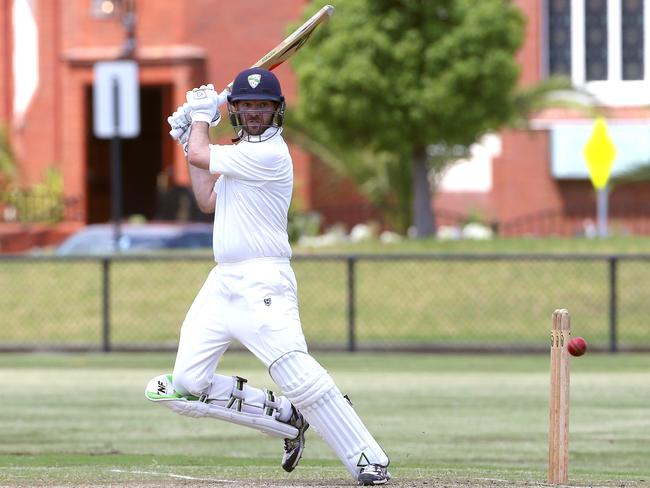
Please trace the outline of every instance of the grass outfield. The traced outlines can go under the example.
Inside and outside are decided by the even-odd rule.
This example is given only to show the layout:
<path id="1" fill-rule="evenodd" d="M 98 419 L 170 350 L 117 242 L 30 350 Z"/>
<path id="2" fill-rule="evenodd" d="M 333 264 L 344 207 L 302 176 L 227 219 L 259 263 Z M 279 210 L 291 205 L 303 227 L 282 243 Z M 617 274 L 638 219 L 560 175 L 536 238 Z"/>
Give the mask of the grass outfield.
<path id="1" fill-rule="evenodd" d="M 395 344 L 534 345 L 546 338 L 550 315 L 555 308 L 564 307 L 571 311 L 576 331 L 588 338 L 591 346 L 607 347 L 609 338 L 609 263 L 604 259 L 593 261 L 476 261 L 457 260 L 359 261 L 356 266 L 356 339 L 363 344 Z M 3 315 L 12 318 L 0 330 L 0 345 L 33 344 L 99 346 L 102 335 L 102 269 L 100 261 L 0 261 L 0 307 Z M 180 323 L 213 264 L 208 254 L 203 260 L 116 261 L 111 266 L 110 306 L 111 336 L 114 345 L 150 344 L 176 344 Z M 537 252 L 555 254 L 647 253 L 650 248 L 649 238 L 632 237 L 607 239 L 498 239 L 491 241 L 408 241 L 394 245 L 367 243 L 319 249 L 317 253 L 438 253 L 439 257 L 457 254 L 495 254 Z M 302 324 L 308 339 L 313 342 L 344 344 L 348 336 L 346 261 L 295 260 L 292 264 L 298 279 Z M 618 266 L 618 336 L 621 347 L 648 346 L 650 342 L 650 305 L 646 291 L 650 286 L 650 260 L 621 261 Z M 310 249 L 297 249 L 296 255 L 310 254 Z"/>
<path id="2" fill-rule="evenodd" d="M 278 465 L 282 443 L 251 430 L 210 419 L 186 419 L 143 399 L 143 388 L 151 377 L 170 369 L 174 356 L 161 354 L 33 355 L 4 354 L 0 356 L 0 375 L 3 390 L 0 412 L 0 486 L 117 486 L 121 487 L 168 486 L 354 486 L 353 481 L 324 443 L 310 429 L 303 461 L 293 474 L 284 473 Z M 509 356 L 318 354 L 317 358 L 329 369 L 340 388 L 351 395 L 355 407 L 391 457 L 392 486 L 406 487 L 453 486 L 538 486 L 546 481 L 549 355 Z M 571 449 L 570 484 L 578 486 L 650 486 L 650 355 L 614 355 L 590 354 L 572 361 Z M 247 377 L 253 385 L 273 388 L 271 380 L 256 359 L 245 353 L 227 353 L 219 371 Z"/>

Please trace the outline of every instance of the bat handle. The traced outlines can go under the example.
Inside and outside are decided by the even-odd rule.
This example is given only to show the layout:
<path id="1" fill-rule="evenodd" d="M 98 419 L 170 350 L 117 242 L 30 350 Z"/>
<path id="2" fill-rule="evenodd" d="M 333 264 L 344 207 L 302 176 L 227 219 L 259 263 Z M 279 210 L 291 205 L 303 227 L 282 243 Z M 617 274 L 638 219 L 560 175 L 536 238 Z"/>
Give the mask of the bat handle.
<path id="1" fill-rule="evenodd" d="M 217 101 L 217 107 L 221 107 L 225 104 L 227 100 L 227 96 L 231 93 L 231 85 L 228 85 L 228 87 L 218 94 Z M 188 111 L 186 114 L 187 125 L 191 125 L 191 117 Z M 218 110 L 212 123 L 216 122 L 219 118 L 220 114 Z"/>
<path id="2" fill-rule="evenodd" d="M 227 100 L 227 96 L 228 96 L 230 92 L 230 88 L 227 88 L 218 94 L 217 102 L 217 106 L 220 107 L 225 104 Z"/>

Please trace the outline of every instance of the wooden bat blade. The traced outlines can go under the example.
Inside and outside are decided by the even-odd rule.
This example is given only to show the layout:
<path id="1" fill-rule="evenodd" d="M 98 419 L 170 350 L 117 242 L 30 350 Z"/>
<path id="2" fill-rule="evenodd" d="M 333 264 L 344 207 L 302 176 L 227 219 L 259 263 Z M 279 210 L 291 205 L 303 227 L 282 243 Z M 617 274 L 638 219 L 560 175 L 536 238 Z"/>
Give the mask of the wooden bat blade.
<path id="1" fill-rule="evenodd" d="M 334 12 L 334 6 L 327 5 L 322 8 L 284 40 L 254 64 L 250 67 L 261 67 L 270 70 L 272 70 L 294 55 L 306 42 L 317 27 L 328 20 Z"/>
<path id="2" fill-rule="evenodd" d="M 336 9 L 330 5 L 326 5 L 310 18 L 280 43 L 250 67 L 261 67 L 270 71 L 283 63 L 299 50 L 306 42 L 317 27 L 328 20 Z M 226 102 L 228 94 L 231 92 L 233 81 L 219 94 L 218 102 L 218 106 L 222 105 Z"/>

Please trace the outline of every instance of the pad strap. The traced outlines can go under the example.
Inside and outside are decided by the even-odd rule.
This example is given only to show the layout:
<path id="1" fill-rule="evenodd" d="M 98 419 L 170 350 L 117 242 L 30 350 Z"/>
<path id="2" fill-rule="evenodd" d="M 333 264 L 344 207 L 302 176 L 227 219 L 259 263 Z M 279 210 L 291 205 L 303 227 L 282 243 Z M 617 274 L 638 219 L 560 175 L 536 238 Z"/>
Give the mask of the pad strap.
<path id="1" fill-rule="evenodd" d="M 277 401 L 273 391 L 264 388 L 265 397 L 264 404 L 264 411 L 265 415 L 272 416 L 273 418 L 277 418 L 281 404 L 279 401 Z"/>
<path id="2" fill-rule="evenodd" d="M 233 408 L 241 413 L 242 410 L 242 405 L 245 399 L 244 386 L 247 382 L 247 379 L 237 376 L 233 376 L 233 387 L 230 398 L 225 408 Z"/>

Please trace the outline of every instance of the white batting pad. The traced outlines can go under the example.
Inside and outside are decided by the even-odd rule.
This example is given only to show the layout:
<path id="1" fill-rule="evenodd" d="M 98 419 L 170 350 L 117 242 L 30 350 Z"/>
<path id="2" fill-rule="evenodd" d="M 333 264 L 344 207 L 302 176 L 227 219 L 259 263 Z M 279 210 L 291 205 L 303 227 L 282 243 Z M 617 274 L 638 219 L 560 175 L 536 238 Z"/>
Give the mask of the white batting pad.
<path id="1" fill-rule="evenodd" d="M 145 390 L 145 396 L 149 401 L 159 402 L 179 414 L 191 417 L 210 417 L 253 428 L 270 435 L 282 438 L 295 438 L 298 434 L 298 429 L 292 425 L 276 420 L 278 402 L 273 396 L 271 392 L 266 392 L 267 399 L 260 405 L 247 405 L 244 388 L 232 387 L 234 393 L 228 400 L 224 400 L 225 405 L 220 405 L 207 397 L 201 398 L 189 395 L 184 396 L 175 391 L 172 384 L 172 374 L 158 376 L 149 381 Z M 231 382 L 236 384 L 241 378 L 235 377 Z"/>
<path id="2" fill-rule="evenodd" d="M 285 354 L 270 365 L 269 372 L 283 392 L 342 461 L 356 481 L 361 467 L 371 464 L 388 465 L 390 460 L 365 426 L 348 401 L 341 393 L 326 370 L 312 357 L 304 352 L 295 351 Z"/>

